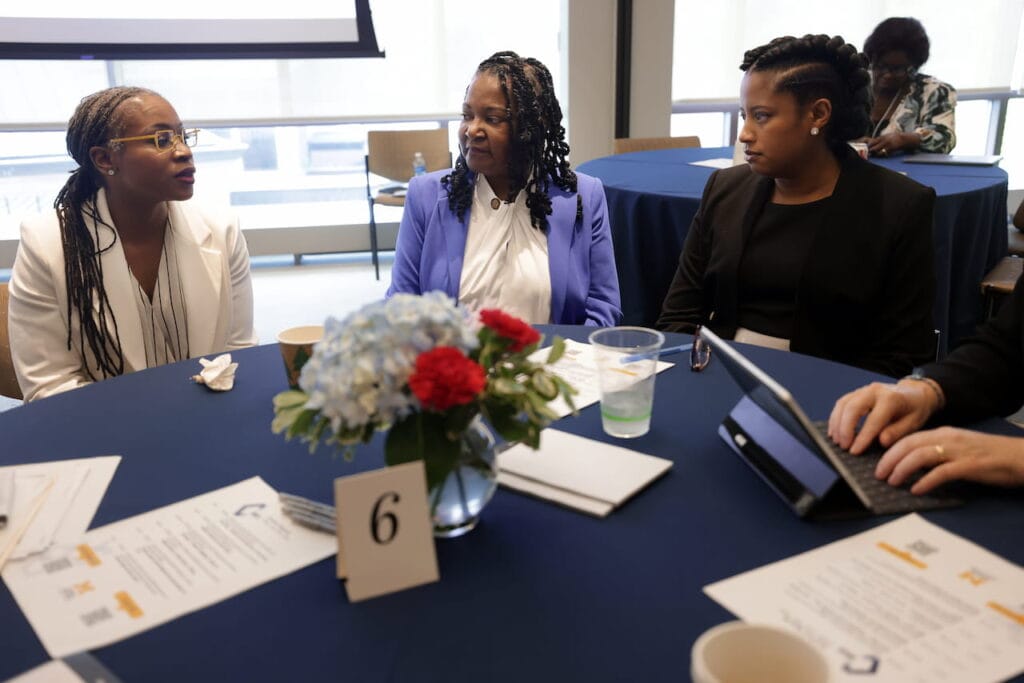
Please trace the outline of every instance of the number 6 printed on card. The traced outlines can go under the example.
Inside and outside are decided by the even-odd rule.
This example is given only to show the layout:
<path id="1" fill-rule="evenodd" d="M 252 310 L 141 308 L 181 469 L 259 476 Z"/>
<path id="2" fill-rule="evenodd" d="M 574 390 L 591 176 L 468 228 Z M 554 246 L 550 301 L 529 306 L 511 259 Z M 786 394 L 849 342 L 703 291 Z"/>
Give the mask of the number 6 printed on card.
<path id="1" fill-rule="evenodd" d="M 339 478 L 334 482 L 339 550 L 337 560 L 337 577 L 347 579 L 346 588 L 350 601 L 354 602 L 439 580 L 427 495 L 424 462 L 417 460 L 406 464 Z"/>

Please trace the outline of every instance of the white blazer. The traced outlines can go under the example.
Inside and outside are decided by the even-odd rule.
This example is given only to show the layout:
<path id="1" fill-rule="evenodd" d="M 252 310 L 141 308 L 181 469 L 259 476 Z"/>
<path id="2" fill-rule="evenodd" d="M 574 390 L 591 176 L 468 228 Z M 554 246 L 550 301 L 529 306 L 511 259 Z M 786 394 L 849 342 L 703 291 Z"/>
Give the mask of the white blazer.
<path id="1" fill-rule="evenodd" d="M 62 242 L 56 212 L 31 218 L 21 224 L 21 236 L 10 284 L 9 322 L 10 342 L 16 374 L 26 402 L 91 383 L 82 358 L 80 328 L 74 311 L 71 345 L 68 349 L 68 300 Z M 246 347 L 258 343 L 253 328 L 253 301 L 247 248 L 235 216 L 212 214 L 189 203 L 169 202 L 170 221 L 187 311 L 189 350 L 194 357 Z M 147 367 L 141 321 L 135 300 L 134 283 L 119 239 L 111 228 L 84 217 L 91 234 L 98 234 L 101 247 L 113 245 L 99 256 L 110 309 L 108 319 L 115 317 L 127 373 Z M 103 222 L 113 226 L 103 189 L 97 194 L 96 207 Z"/>

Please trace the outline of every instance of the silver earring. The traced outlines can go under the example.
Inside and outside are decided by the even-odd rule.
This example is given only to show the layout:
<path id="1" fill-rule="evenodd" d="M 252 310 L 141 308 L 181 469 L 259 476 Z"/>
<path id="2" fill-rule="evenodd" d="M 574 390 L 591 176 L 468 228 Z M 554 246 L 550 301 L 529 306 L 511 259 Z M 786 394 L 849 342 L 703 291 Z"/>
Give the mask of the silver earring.
<path id="1" fill-rule="evenodd" d="M 113 169 L 108 169 L 107 173 L 110 177 L 111 176 L 115 175 L 115 170 Z"/>
<path id="2" fill-rule="evenodd" d="M 813 137 L 819 134 L 819 128 L 815 126 L 811 128 L 810 133 Z"/>

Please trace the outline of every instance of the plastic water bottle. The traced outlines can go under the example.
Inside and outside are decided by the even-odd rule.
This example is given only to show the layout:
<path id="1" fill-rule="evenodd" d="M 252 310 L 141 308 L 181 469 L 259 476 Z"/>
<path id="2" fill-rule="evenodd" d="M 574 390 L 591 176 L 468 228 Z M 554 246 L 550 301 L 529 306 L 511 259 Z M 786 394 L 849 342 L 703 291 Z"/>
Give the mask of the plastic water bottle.
<path id="1" fill-rule="evenodd" d="M 413 175 L 418 176 L 425 175 L 427 171 L 426 168 L 426 163 L 422 153 L 417 151 L 414 155 L 412 164 L 413 168 Z"/>

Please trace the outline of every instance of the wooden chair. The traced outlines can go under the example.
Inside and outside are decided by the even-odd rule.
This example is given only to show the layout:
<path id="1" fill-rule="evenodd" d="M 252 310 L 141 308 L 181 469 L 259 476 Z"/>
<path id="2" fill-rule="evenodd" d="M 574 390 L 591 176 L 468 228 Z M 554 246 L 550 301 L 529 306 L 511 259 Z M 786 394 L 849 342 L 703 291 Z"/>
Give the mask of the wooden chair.
<path id="1" fill-rule="evenodd" d="M 9 296 L 7 283 L 0 283 L 0 395 L 11 397 L 19 400 L 23 398 L 14 370 L 10 346 L 8 328 L 8 306 Z"/>
<path id="2" fill-rule="evenodd" d="M 1024 256 L 1024 232 L 1022 232 L 1015 227 L 1011 226 L 1008 229 L 1008 250 L 1011 255 Z"/>
<path id="3" fill-rule="evenodd" d="M 665 149 L 701 147 L 699 136 L 683 136 L 681 137 L 624 138 L 615 138 L 613 155 L 631 152 Z"/>
<path id="4" fill-rule="evenodd" d="M 377 227 L 375 219 L 375 205 L 404 207 L 405 201 L 404 186 L 413 175 L 413 160 L 416 153 L 422 153 L 428 172 L 452 167 L 452 157 L 448 144 L 449 136 L 446 127 L 430 130 L 394 131 L 369 131 L 367 142 L 367 153 L 365 157 L 366 188 L 370 217 L 369 225 L 372 259 L 377 280 L 380 280 Z M 398 192 L 388 187 L 373 193 L 370 182 L 370 174 L 383 177 L 389 181 L 402 184 Z"/>
<path id="5" fill-rule="evenodd" d="M 991 317 L 997 313 L 1000 302 L 1012 292 L 1024 269 L 1024 259 L 1014 256 L 1009 256 L 1003 258 L 985 277 L 981 283 L 981 291 L 985 299 L 986 317 Z"/>

